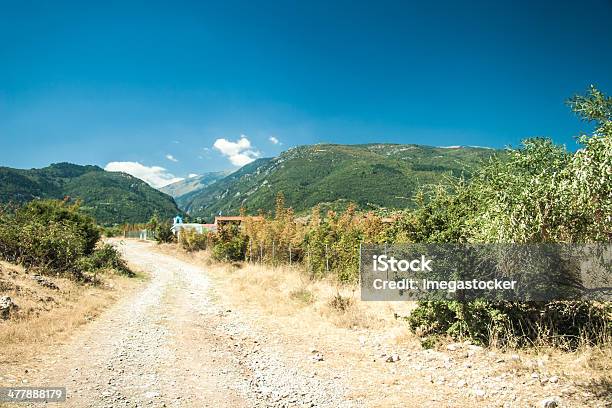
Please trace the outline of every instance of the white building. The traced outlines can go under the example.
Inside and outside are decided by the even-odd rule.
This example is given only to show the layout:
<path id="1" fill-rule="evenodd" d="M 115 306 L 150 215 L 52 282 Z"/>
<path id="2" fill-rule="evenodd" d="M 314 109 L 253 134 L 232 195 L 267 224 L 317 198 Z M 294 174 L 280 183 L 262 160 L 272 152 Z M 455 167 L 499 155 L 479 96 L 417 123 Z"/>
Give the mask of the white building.
<path id="1" fill-rule="evenodd" d="M 183 218 L 177 215 L 173 220 L 173 226 L 170 228 L 174 235 L 180 235 L 181 231 L 189 230 L 194 231 L 199 234 L 202 234 L 208 232 L 213 232 L 217 229 L 215 224 L 183 223 Z"/>

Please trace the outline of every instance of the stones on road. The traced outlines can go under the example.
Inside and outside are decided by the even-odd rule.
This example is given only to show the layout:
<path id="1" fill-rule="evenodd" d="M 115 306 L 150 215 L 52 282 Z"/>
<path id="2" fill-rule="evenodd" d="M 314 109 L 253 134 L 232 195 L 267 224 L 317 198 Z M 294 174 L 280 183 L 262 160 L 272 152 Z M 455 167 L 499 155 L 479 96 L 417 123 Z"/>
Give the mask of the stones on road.
<path id="1" fill-rule="evenodd" d="M 394 363 L 399 361 L 400 360 L 400 356 L 397 354 L 395 353 L 388 356 L 385 361 L 388 363 Z"/>

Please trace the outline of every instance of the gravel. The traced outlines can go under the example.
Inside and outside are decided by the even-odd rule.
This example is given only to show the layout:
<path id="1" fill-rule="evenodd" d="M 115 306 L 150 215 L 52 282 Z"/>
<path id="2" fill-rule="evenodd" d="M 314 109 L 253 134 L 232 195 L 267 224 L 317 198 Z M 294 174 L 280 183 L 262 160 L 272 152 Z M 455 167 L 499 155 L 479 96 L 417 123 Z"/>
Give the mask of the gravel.
<path id="1" fill-rule="evenodd" d="M 138 292 L 122 300 L 85 328 L 69 343 L 55 349 L 54 354 L 41 359 L 43 365 L 34 372 L 23 374 L 31 384 L 66 386 L 68 399 L 62 406 L 99 408 L 110 407 L 351 407 L 361 405 L 345 397 L 348 389 L 341 378 L 322 378 L 318 375 L 302 371 L 283 352 L 282 347 L 256 328 L 239 320 L 236 314 L 218 306 L 211 300 L 209 280 L 200 268 L 174 258 L 147 250 L 149 244 L 127 241 L 120 248 L 128 261 L 149 274 L 150 278 Z M 315 353 L 313 364 L 323 360 L 323 354 Z"/>

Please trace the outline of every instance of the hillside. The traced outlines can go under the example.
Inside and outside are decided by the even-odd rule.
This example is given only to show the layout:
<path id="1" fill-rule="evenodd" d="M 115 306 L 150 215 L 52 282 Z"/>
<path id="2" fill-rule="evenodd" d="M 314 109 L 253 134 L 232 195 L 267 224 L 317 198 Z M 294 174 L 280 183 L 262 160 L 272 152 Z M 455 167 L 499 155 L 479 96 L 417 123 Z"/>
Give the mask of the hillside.
<path id="1" fill-rule="evenodd" d="M 116 172 L 108 172 L 96 166 L 84 166 L 67 163 L 59 163 L 40 169 L 32 169 L 28 170 L 0 167 L 0 203 L 21 203 L 40 198 L 51 198 L 62 199 L 69 196 L 71 200 L 81 200 L 83 209 L 95 218 L 100 224 L 109 225 L 126 222 L 130 223 L 147 222 L 156 211 L 161 217 L 168 218 L 180 211 L 171 197 L 154 189 L 143 181 L 128 174 Z"/>
<path id="2" fill-rule="evenodd" d="M 231 171 L 222 171 L 218 172 L 210 172 L 176 182 L 163 187 L 159 188 L 160 191 L 171 196 L 176 199 L 187 194 L 190 194 L 202 189 L 223 178 L 231 174 Z"/>
<path id="3" fill-rule="evenodd" d="M 262 209 L 268 211 L 273 209 L 275 195 L 281 190 L 284 194 L 287 205 L 293 207 L 296 212 L 302 212 L 317 204 L 326 203 L 326 207 L 342 206 L 349 202 L 354 202 L 362 208 L 404 208 L 412 206 L 414 193 L 423 185 L 442 182 L 445 175 L 469 175 L 472 168 L 496 152 L 492 149 L 472 147 L 442 148 L 416 145 L 379 144 L 357 145 L 342 145 L 321 144 L 291 148 L 276 158 L 259 159 L 211 185 L 178 201 L 181 208 L 193 215 L 210 219 L 220 212 L 224 214 L 236 214 L 242 205 L 252 212 Z"/>

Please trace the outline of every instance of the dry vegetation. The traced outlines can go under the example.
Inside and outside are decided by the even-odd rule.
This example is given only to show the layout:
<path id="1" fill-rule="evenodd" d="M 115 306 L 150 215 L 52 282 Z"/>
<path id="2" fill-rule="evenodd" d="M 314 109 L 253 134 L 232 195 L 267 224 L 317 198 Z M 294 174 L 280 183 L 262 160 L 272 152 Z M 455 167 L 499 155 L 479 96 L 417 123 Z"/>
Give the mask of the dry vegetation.
<path id="1" fill-rule="evenodd" d="M 45 348 L 66 339 L 80 326 L 92 320 L 127 290 L 134 287 L 138 281 L 123 276 L 113 275 L 105 275 L 103 285 L 82 284 L 66 277 L 41 276 L 43 284 L 34 279 L 34 272 L 28 273 L 23 267 L 10 264 L 6 262 L 0 262 L 0 296 L 9 296 L 16 306 L 5 319 L 0 320 L 0 365 L 17 363 L 35 356 Z"/>
<path id="2" fill-rule="evenodd" d="M 293 266 L 285 265 L 275 266 L 235 262 L 230 264 L 214 261 L 208 251 L 186 252 L 171 243 L 157 246 L 163 252 L 179 256 L 207 267 L 206 269 L 213 277 L 223 280 L 224 284 L 229 284 L 234 295 L 246 304 L 256 305 L 266 314 L 278 316 L 294 316 L 301 313 L 312 314 L 318 321 L 322 318 L 331 322 L 338 327 L 352 329 L 374 329 L 387 328 L 398 325 L 396 316 L 406 316 L 415 304 L 410 302 L 364 302 L 360 299 L 358 287 L 353 284 L 345 284 L 337 281 L 331 276 L 325 279 L 312 279 L 302 265 Z"/>
<path id="3" fill-rule="evenodd" d="M 473 351 L 463 342 L 454 350 L 452 340 L 442 341 L 435 350 L 423 350 L 420 337 L 410 332 L 403 318 L 416 305 L 406 302 L 362 302 L 356 286 L 337 283 L 331 279 L 313 280 L 299 267 L 280 266 L 275 267 L 238 263 L 231 264 L 214 262 L 207 251 L 185 252 L 175 245 L 159 245 L 157 249 L 203 266 L 216 283 L 215 292 L 217 300 L 261 329 L 274 333 L 284 340 L 288 352 L 303 353 L 313 349 L 320 351 L 325 359 L 315 370 L 330 370 L 348 377 L 354 386 L 354 397 L 361 396 L 372 402 L 371 406 L 428 406 L 436 401 L 445 402 L 452 406 L 503 406 L 504 402 L 512 401 L 511 406 L 535 406 L 545 397 L 560 396 L 564 406 L 608 406 L 611 402 L 612 347 L 583 347 L 568 353 L 552 347 L 535 347 L 522 350 L 489 348 Z M 392 364 L 384 361 L 396 352 L 402 360 Z M 305 358 L 304 370 L 312 370 L 311 362 Z M 480 389 L 486 390 L 484 398 L 474 394 Z M 405 395 L 418 395 L 406 403 Z M 466 385 L 458 386 L 459 381 L 465 381 Z"/>

